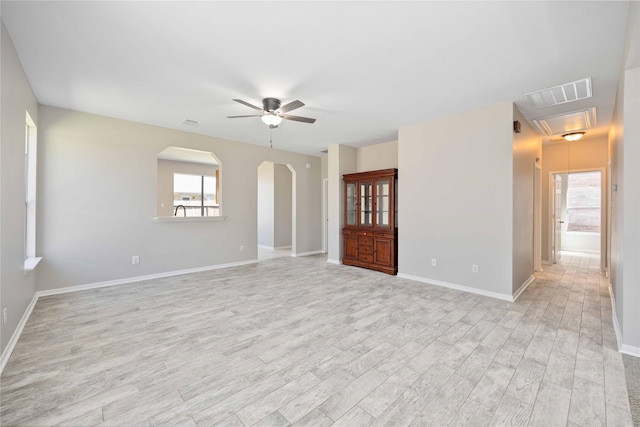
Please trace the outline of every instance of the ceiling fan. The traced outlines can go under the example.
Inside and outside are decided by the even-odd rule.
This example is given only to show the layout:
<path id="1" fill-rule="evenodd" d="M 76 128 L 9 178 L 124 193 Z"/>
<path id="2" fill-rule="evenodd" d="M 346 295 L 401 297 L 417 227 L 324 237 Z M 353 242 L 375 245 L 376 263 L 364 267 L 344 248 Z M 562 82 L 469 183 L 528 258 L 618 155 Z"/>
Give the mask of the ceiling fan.
<path id="1" fill-rule="evenodd" d="M 232 99 L 235 101 L 251 108 L 262 112 L 262 114 L 233 116 L 226 116 L 229 118 L 260 117 L 265 124 L 269 125 L 269 129 L 277 128 L 283 119 L 297 121 L 307 123 L 314 123 L 316 119 L 286 114 L 285 113 L 304 106 L 305 104 L 298 100 L 293 101 L 281 107 L 281 101 L 275 98 L 266 98 L 262 100 L 263 107 L 261 108 L 239 99 Z"/>

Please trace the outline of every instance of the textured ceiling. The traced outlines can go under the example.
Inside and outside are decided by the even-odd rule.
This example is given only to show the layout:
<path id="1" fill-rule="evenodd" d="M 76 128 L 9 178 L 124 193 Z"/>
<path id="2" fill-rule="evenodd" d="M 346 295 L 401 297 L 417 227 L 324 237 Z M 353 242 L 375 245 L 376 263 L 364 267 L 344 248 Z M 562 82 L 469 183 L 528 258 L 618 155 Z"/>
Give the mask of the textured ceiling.
<path id="1" fill-rule="evenodd" d="M 528 120 L 597 106 L 598 126 L 593 132 L 603 132 L 610 123 L 623 50 L 628 2 L 390 2 L 185 2 L 113 2 L 1 1 L 1 13 L 38 100 L 44 104 L 262 145 L 269 146 L 269 129 L 258 118 L 226 119 L 227 115 L 254 114 L 252 110 L 231 100 L 236 97 L 260 106 L 263 97 L 277 97 L 285 103 L 298 99 L 307 105 L 290 114 L 317 118 L 315 125 L 286 121 L 273 131 L 273 147 L 315 155 L 335 143 L 359 146 L 394 140 L 401 127 L 505 102 L 515 102 Z M 594 97 L 553 107 L 537 108 L 525 97 L 527 93 L 591 76 Z M 201 122 L 196 128 L 182 124 L 185 118 Z"/>

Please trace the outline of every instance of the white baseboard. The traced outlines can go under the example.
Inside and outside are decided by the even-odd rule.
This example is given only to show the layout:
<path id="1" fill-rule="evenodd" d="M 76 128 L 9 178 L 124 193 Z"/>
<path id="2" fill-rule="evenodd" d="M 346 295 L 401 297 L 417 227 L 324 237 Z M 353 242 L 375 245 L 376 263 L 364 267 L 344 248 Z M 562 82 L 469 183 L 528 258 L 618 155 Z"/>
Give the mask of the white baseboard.
<path id="1" fill-rule="evenodd" d="M 620 352 L 626 354 L 640 358 L 640 347 L 636 347 L 627 345 L 626 344 L 622 344 L 620 348 Z"/>
<path id="2" fill-rule="evenodd" d="M 30 316 L 37 302 L 38 298 L 38 294 L 36 293 L 27 307 L 21 319 L 9 341 L 2 354 L 0 358 L 0 374 L 2 373 L 7 363 Z"/>
<path id="3" fill-rule="evenodd" d="M 259 260 L 250 260 L 231 263 L 173 271 L 155 274 L 94 283 L 89 284 L 65 287 L 42 291 L 37 291 L 24 313 L 22 318 L 12 336 L 0 358 L 0 374 L 2 373 L 29 318 L 39 298 L 41 297 L 79 291 L 117 285 L 140 282 L 146 280 L 168 277 L 186 274 L 226 268 L 257 263 Z"/>
<path id="4" fill-rule="evenodd" d="M 279 246 L 279 247 L 264 245 L 258 245 L 258 248 L 260 248 L 273 251 L 277 250 L 281 250 L 290 249 L 293 247 L 291 245 L 287 246 Z"/>
<path id="5" fill-rule="evenodd" d="M 341 265 L 342 264 L 340 260 L 332 259 L 327 259 L 327 262 L 330 263 L 338 265 Z"/>
<path id="6" fill-rule="evenodd" d="M 304 252 L 298 253 L 292 253 L 291 256 L 294 257 L 299 257 L 312 255 L 325 253 L 321 250 L 317 250 L 315 251 Z"/>
<path id="7" fill-rule="evenodd" d="M 531 275 L 523 285 L 521 285 L 519 289 L 514 293 L 513 297 L 513 301 L 516 301 L 518 298 L 528 287 L 535 279 L 535 275 Z"/>
<path id="8" fill-rule="evenodd" d="M 640 357 L 640 348 L 622 343 L 622 335 L 620 327 L 616 313 L 616 308 L 615 295 L 614 295 L 611 283 L 609 281 L 608 286 L 611 301 L 612 313 L 612 318 L 613 326 L 619 352 L 637 357 Z"/>
<path id="9" fill-rule="evenodd" d="M 611 283 L 610 282 L 607 284 L 611 302 L 612 314 L 612 321 L 618 349 L 620 352 L 621 346 L 622 339 L 620 327 L 618 321 L 616 314 L 615 295 L 614 295 Z"/>
<path id="10" fill-rule="evenodd" d="M 189 269 L 171 271 L 162 273 L 120 279 L 81 285 L 65 287 L 42 291 L 35 293 L 39 296 L 47 296 L 98 288 L 131 283 L 186 274 L 187 274 L 239 266 L 257 263 L 259 260 L 247 260 L 249 261 L 244 261 L 208 266 Z"/>
<path id="11" fill-rule="evenodd" d="M 511 302 L 515 299 L 510 295 L 493 292 L 470 287 L 462 285 L 445 282 L 406 274 L 402 273 L 398 273 L 397 277 L 411 280 L 424 283 L 448 288 L 481 295 L 490 297 Z"/>
<path id="12" fill-rule="evenodd" d="M 592 250 L 576 249 L 566 248 L 568 249 L 563 248 L 562 251 L 563 253 L 566 252 L 584 254 L 600 254 L 600 251 L 598 250 Z"/>

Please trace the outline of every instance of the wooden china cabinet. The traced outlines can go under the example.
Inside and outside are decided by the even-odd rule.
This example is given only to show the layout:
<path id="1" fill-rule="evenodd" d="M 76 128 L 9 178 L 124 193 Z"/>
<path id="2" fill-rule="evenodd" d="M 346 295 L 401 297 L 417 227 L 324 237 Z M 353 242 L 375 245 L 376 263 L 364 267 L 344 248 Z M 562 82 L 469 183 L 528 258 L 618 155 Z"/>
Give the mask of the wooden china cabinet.
<path id="1" fill-rule="evenodd" d="M 345 205 L 343 234 L 344 244 L 343 264 L 372 269 L 395 275 L 397 271 L 397 169 L 387 169 L 375 171 L 347 174 L 343 175 L 345 187 Z"/>

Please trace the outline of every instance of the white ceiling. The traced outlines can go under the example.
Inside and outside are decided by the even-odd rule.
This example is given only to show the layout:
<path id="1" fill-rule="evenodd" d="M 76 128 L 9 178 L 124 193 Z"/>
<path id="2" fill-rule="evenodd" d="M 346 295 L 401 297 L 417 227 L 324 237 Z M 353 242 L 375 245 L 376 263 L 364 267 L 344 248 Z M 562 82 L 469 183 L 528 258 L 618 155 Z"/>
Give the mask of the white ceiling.
<path id="1" fill-rule="evenodd" d="M 12 38 L 39 103 L 256 144 L 269 147 L 269 129 L 258 118 L 226 119 L 227 115 L 252 114 L 256 112 L 231 100 L 236 97 L 259 106 L 263 97 L 277 97 L 284 103 L 298 99 L 307 105 L 290 113 L 318 119 L 315 124 L 284 121 L 273 133 L 273 147 L 316 155 L 333 143 L 361 146 L 397 139 L 398 128 L 505 102 L 515 102 L 528 120 L 597 107 L 597 128 L 589 133 L 605 133 L 610 123 L 623 49 L 629 2 L 554 1 L 542 2 L 308 2 L 153 2 L 1 1 L 1 15 Z M 531 92 L 591 76 L 594 97 L 553 107 L 537 108 L 524 96 Z M 197 127 L 181 124 L 186 118 L 202 123 Z"/>

